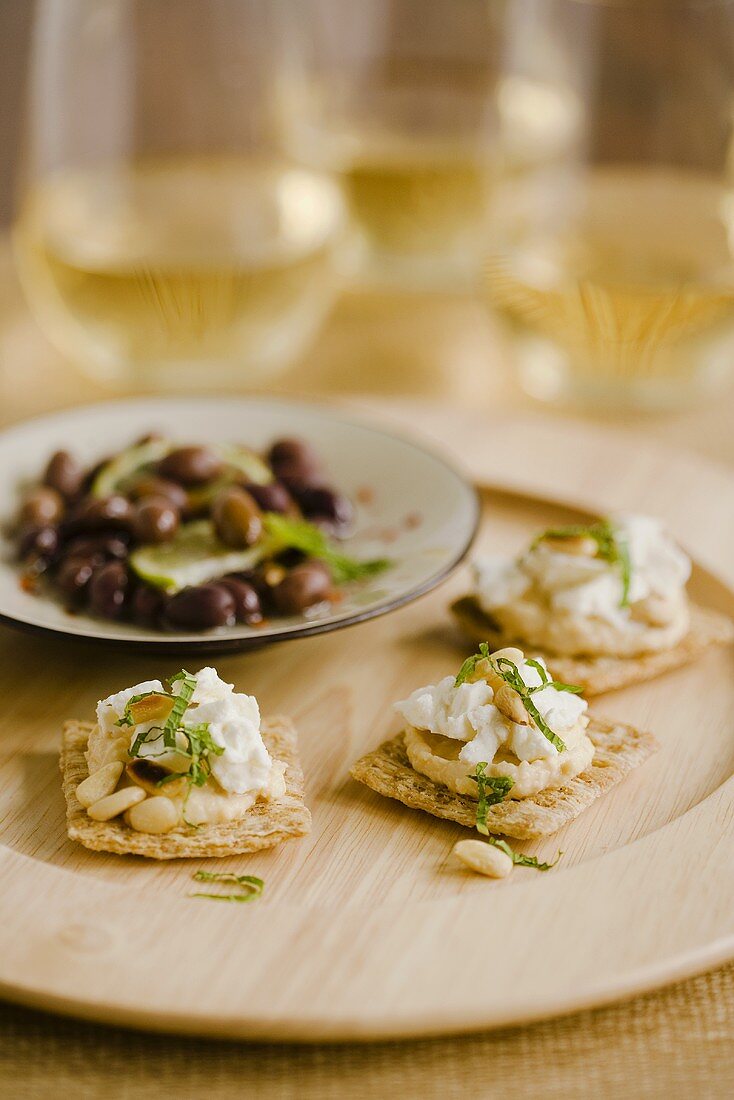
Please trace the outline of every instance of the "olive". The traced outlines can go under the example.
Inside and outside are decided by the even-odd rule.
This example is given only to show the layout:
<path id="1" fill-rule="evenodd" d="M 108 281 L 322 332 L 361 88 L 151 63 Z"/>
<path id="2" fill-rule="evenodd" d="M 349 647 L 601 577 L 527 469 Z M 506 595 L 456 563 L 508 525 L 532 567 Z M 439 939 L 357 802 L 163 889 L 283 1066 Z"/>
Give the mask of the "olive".
<path id="1" fill-rule="evenodd" d="M 124 610 L 129 584 L 129 578 L 127 570 L 123 563 L 116 561 L 111 561 L 95 570 L 89 582 L 88 594 L 90 610 L 95 614 L 103 618 L 114 619 L 120 618 Z"/>
<path id="2" fill-rule="evenodd" d="M 143 499 L 135 507 L 132 525 L 133 534 L 138 541 L 145 544 L 170 541 L 175 535 L 179 526 L 180 518 L 178 510 L 172 506 L 168 498 L 151 496 Z"/>
<path id="3" fill-rule="evenodd" d="M 63 594 L 74 601 L 80 601 L 93 575 L 97 564 L 93 558 L 72 556 L 64 560 L 60 566 L 56 575 L 56 582 L 58 587 Z"/>
<path id="4" fill-rule="evenodd" d="M 141 500 L 149 496 L 162 497 L 166 498 L 172 506 L 180 512 L 186 512 L 188 500 L 187 494 L 181 485 L 173 481 L 151 475 L 143 475 L 134 483 L 129 492 L 129 496 L 135 501 Z"/>
<path id="5" fill-rule="evenodd" d="M 19 556 L 22 560 L 30 557 L 43 559 L 47 562 L 53 558 L 59 546 L 59 536 L 56 528 L 49 525 L 29 526 L 21 530 L 18 543 Z"/>
<path id="6" fill-rule="evenodd" d="M 268 453 L 268 460 L 274 472 L 279 476 L 287 474 L 291 476 L 309 479 L 317 475 L 320 469 L 320 461 L 314 449 L 305 441 L 294 438 L 285 438 L 274 442 Z"/>
<path id="7" fill-rule="evenodd" d="M 236 617 L 234 596 L 225 588 L 215 584 L 208 584 L 184 589 L 169 599 L 165 614 L 166 622 L 174 628 L 182 629 L 203 630 L 219 626 L 235 624 Z"/>
<path id="8" fill-rule="evenodd" d="M 34 526 L 45 526 L 56 523 L 62 518 L 65 510 L 64 500 L 57 490 L 48 486 L 39 486 L 30 492 L 23 502 L 20 511 L 20 519 L 21 525 Z"/>
<path id="9" fill-rule="evenodd" d="M 294 567 L 272 590 L 272 597 L 278 611 L 282 614 L 296 614 L 328 598 L 331 588 L 331 579 L 327 568 L 320 561 L 308 561 Z"/>
<path id="10" fill-rule="evenodd" d="M 250 494 L 240 487 L 232 486 L 221 491 L 214 500 L 211 513 L 214 526 L 219 537 L 228 547 L 240 548 L 253 545 L 260 537 L 263 529 L 261 512 L 257 504 Z"/>
<path id="11" fill-rule="evenodd" d="M 130 502 L 122 495 L 117 494 L 104 498 L 84 498 L 74 510 L 70 518 L 68 526 L 69 533 L 74 533 L 78 531 L 94 531 L 103 528 L 109 528 L 129 530 L 133 514 L 133 508 Z"/>
<path id="12" fill-rule="evenodd" d="M 109 559 L 124 560 L 128 555 L 129 549 L 123 533 L 117 532 L 101 532 L 94 535 L 82 535 L 72 538 L 64 547 L 64 556 L 95 556 L 101 561 Z"/>
<path id="13" fill-rule="evenodd" d="M 161 476 L 187 486 L 201 485 L 212 481 L 222 473 L 225 463 L 209 448 L 201 446 L 188 446 L 175 449 L 157 463 L 157 471 Z"/>
<path id="14" fill-rule="evenodd" d="M 131 605 L 132 616 L 135 622 L 147 626 L 157 625 L 162 615 L 166 605 L 166 597 L 161 591 L 146 585 L 141 585 L 134 593 Z"/>
<path id="15" fill-rule="evenodd" d="M 64 450 L 59 450 L 52 455 L 46 467 L 43 479 L 45 485 L 57 491 L 63 497 L 68 500 L 77 496 L 81 489 L 84 476 L 84 472 L 78 461 L 68 452 Z"/>
<path id="16" fill-rule="evenodd" d="M 325 486 L 318 486 L 313 485 L 299 487 L 296 491 L 296 498 L 305 516 L 310 519 L 321 521 L 326 521 L 336 530 L 343 530 L 349 527 L 353 521 L 354 511 L 350 500 L 345 496 Z"/>
<path id="17" fill-rule="evenodd" d="M 235 605 L 235 613 L 237 621 L 252 624 L 261 622 L 263 618 L 261 608 L 259 595 L 253 585 L 237 577 L 227 577 L 217 582 L 219 586 L 225 588 L 233 597 Z"/>
<path id="18" fill-rule="evenodd" d="M 285 514 L 294 511 L 294 503 L 286 487 L 277 481 L 264 485 L 249 483 L 245 486 L 246 490 L 263 511 Z"/>

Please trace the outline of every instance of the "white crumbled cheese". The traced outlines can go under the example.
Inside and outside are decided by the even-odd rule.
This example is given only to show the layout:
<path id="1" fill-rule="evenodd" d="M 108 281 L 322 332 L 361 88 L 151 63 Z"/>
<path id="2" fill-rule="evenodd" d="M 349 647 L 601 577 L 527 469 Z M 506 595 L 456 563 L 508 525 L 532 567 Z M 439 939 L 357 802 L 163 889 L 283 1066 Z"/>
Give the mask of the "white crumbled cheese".
<path id="1" fill-rule="evenodd" d="M 448 676 L 436 684 L 417 689 L 409 698 L 395 704 L 395 708 L 411 727 L 466 742 L 459 754 L 459 759 L 470 764 L 491 763 L 502 746 L 506 746 L 521 760 L 533 761 L 558 755 L 558 750 L 538 728 L 515 724 L 494 706 L 494 691 L 484 679 L 456 686 L 454 677 Z M 533 702 L 551 730 L 562 738 L 564 732 L 577 726 L 587 708 L 586 702 L 577 694 L 561 691 L 549 686 L 532 694 Z M 517 665 L 520 676 L 527 687 L 540 686 L 543 681 L 537 668 L 523 660 Z M 545 669 L 544 661 L 538 663 Z"/>
<path id="2" fill-rule="evenodd" d="M 475 589 L 480 606 L 487 612 L 510 606 L 534 590 L 553 609 L 563 610 L 579 616 L 602 619 L 622 625 L 630 619 L 629 607 L 622 607 L 623 581 L 619 565 L 597 558 L 569 555 L 542 542 L 512 562 L 494 558 L 481 559 L 475 563 Z M 691 567 L 689 558 L 667 534 L 658 520 L 647 516 L 631 515 L 618 517 L 613 523 L 627 546 L 631 568 L 628 603 L 635 603 L 651 596 L 670 598 L 679 595 L 689 579 Z"/>
<path id="3" fill-rule="evenodd" d="M 235 794 L 282 796 L 285 789 L 283 765 L 272 761 L 261 736 L 259 707 L 255 697 L 235 692 L 234 686 L 220 679 L 215 669 L 207 666 L 195 674 L 196 688 L 181 723 L 184 729 L 207 723 L 211 739 L 224 750 L 221 755 L 210 754 L 209 761 L 213 777 L 224 791 Z M 133 696 L 153 691 L 164 692 L 161 681 L 150 681 L 122 691 L 98 704 L 97 715 L 101 733 L 117 741 L 124 735 L 126 749 L 131 749 L 139 735 L 161 725 L 160 721 L 139 724 L 131 728 L 117 726 L 116 722 L 122 717 L 126 704 Z M 138 755 L 155 761 L 176 771 L 188 771 L 189 759 L 173 750 L 164 750 L 160 737 L 143 742 L 138 749 Z M 178 680 L 173 686 L 173 694 L 179 695 L 184 683 Z M 179 732 L 177 742 L 182 749 L 186 746 L 185 737 Z"/>

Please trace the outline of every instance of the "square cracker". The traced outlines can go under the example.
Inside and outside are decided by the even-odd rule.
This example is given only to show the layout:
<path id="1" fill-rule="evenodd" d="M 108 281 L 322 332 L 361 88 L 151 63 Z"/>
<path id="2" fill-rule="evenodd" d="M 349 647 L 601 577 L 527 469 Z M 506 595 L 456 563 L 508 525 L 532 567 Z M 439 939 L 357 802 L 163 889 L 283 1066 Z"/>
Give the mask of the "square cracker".
<path id="1" fill-rule="evenodd" d="M 591 717 L 587 732 L 595 747 L 595 755 L 588 769 L 561 788 L 549 789 L 529 798 L 504 801 L 488 809 L 487 823 L 490 832 L 520 839 L 533 839 L 554 833 L 574 819 L 590 804 L 653 754 L 659 747 L 655 737 L 630 726 Z M 476 824 L 477 800 L 457 794 L 415 771 L 409 762 L 402 733 L 358 761 L 351 770 L 352 776 L 375 791 L 415 809 L 473 828 Z"/>
<path id="2" fill-rule="evenodd" d="M 276 845 L 288 839 L 303 836 L 310 831 L 311 816 L 304 802 L 303 776 L 298 758 L 296 729 L 288 718 L 279 717 L 263 721 L 262 734 L 265 745 L 273 758 L 286 764 L 286 794 L 276 802 L 258 801 L 239 819 L 221 824 L 211 824 L 197 828 L 180 825 L 166 834 L 154 835 L 134 831 L 119 818 L 104 823 L 92 820 L 76 798 L 76 787 L 88 774 L 85 752 L 93 723 L 70 720 L 64 724 L 60 760 L 63 789 L 67 807 L 67 831 L 70 838 L 93 850 L 124 854 L 133 854 L 160 860 L 191 857 L 221 857 L 251 852 Z"/>
<path id="3" fill-rule="evenodd" d="M 729 618 L 715 611 L 692 604 L 690 608 L 690 628 L 684 638 L 671 649 L 635 657 L 624 658 L 604 656 L 594 657 L 570 657 L 549 654 L 532 646 L 532 656 L 542 656 L 555 679 L 580 686 L 586 695 L 597 695 L 647 680 L 696 660 L 705 650 L 714 645 L 725 645 L 734 640 L 734 625 Z M 451 608 L 464 633 L 475 643 L 488 642 L 491 649 L 512 645 L 528 648 L 526 643 L 504 634 L 494 621 L 480 608 L 474 597 L 468 596 L 456 601 Z"/>

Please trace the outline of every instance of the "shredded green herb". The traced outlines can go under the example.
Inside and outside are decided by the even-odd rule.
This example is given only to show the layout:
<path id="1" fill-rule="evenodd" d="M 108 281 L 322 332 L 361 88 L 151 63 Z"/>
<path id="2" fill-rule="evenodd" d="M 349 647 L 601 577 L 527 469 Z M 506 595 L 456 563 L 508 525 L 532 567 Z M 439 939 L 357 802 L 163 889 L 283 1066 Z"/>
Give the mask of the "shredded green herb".
<path id="1" fill-rule="evenodd" d="M 266 534 L 274 541 L 272 552 L 276 554 L 288 549 L 298 550 L 310 557 L 319 558 L 328 565 L 335 583 L 342 584 L 375 575 L 389 568 L 392 563 L 389 559 L 376 559 L 365 561 L 359 561 L 341 553 L 326 536 L 321 529 L 305 520 L 295 519 L 276 513 L 266 513 L 263 519 L 263 523 Z"/>
<path id="2" fill-rule="evenodd" d="M 547 871 L 553 868 L 559 861 L 564 852 L 559 851 L 554 861 L 550 863 L 544 862 L 540 862 L 536 856 L 528 856 L 514 851 L 507 842 L 496 837 L 488 835 L 487 839 L 489 843 L 503 851 L 512 859 L 513 864 L 522 866 L 531 867 L 541 871 Z"/>
<path id="3" fill-rule="evenodd" d="M 488 762 L 479 762 L 476 767 L 475 773 L 469 776 L 478 785 L 478 801 L 476 817 L 476 827 L 479 832 L 488 836 L 489 832 L 487 824 L 488 811 L 490 807 L 502 801 L 507 795 L 514 785 L 514 780 L 509 777 L 486 776 L 485 773 Z"/>
<path id="4" fill-rule="evenodd" d="M 265 883 L 261 878 L 250 875 L 238 875 L 231 873 L 221 873 L 199 870 L 193 874 L 192 878 L 196 881 L 203 882 L 210 882 L 235 885 L 239 888 L 235 893 L 228 893 L 193 892 L 190 897 L 208 898 L 214 900 L 241 903 L 253 901 L 263 893 Z"/>
<path id="5" fill-rule="evenodd" d="M 479 652 L 467 658 L 463 663 L 455 679 L 455 686 L 458 687 L 469 679 L 474 674 L 477 664 L 482 660 L 490 660 L 490 653 L 488 643 L 484 642 L 479 644 Z"/>
<path id="6" fill-rule="evenodd" d="M 132 727 L 135 723 L 130 712 L 133 705 L 149 697 L 165 695 L 166 693 L 161 693 L 160 691 L 152 690 L 135 695 L 129 699 L 126 704 L 122 715 L 115 724 L 120 727 Z"/>
<path id="7" fill-rule="evenodd" d="M 543 735 L 560 751 L 564 751 L 566 747 L 561 738 L 551 730 L 532 699 L 534 693 L 546 687 L 552 687 L 557 690 L 580 694 L 582 688 L 550 679 L 545 669 L 541 663 L 533 659 L 526 661 L 540 673 L 542 683 L 534 687 L 528 688 L 521 676 L 517 665 L 507 657 L 491 658 L 488 643 L 481 643 L 478 652 L 465 660 L 455 680 L 455 686 L 459 686 L 474 674 L 479 661 L 488 660 L 492 668 L 520 697 L 529 715 Z"/>
<path id="8" fill-rule="evenodd" d="M 620 604 L 623 608 L 629 606 L 629 595 L 631 580 L 631 564 L 627 542 L 616 527 L 606 518 L 586 526 L 582 524 L 562 526 L 548 529 L 534 539 L 531 545 L 532 550 L 547 538 L 560 539 L 583 537 L 593 538 L 597 545 L 597 556 L 613 565 L 618 567 L 622 582 L 622 593 Z"/>

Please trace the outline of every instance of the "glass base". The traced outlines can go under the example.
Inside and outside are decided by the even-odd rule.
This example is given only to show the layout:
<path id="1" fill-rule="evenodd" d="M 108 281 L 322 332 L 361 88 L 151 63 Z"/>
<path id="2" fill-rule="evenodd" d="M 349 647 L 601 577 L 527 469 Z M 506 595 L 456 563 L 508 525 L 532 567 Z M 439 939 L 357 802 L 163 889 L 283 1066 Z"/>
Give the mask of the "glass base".
<path id="1" fill-rule="evenodd" d="M 524 341 L 514 345 L 513 356 L 520 385 L 527 394 L 541 402 L 576 406 L 596 412 L 618 413 L 626 410 L 645 412 L 674 411 L 696 404 L 718 389 L 732 370 L 732 360 L 720 361 L 713 357 L 704 363 L 689 363 L 687 371 L 644 377 L 616 377 L 611 374 L 595 376 L 579 370 L 560 348 L 547 341 Z"/>

